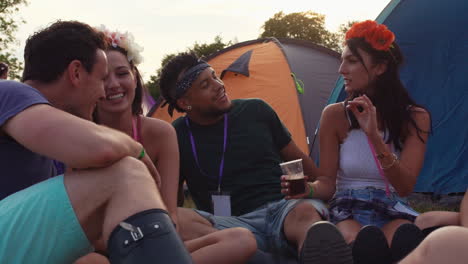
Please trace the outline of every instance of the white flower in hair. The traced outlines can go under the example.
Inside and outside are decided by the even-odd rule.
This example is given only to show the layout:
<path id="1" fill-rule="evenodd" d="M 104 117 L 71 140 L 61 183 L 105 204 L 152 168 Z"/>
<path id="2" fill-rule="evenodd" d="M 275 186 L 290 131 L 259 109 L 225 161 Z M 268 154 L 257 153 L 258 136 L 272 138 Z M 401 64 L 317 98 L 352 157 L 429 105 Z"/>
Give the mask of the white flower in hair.
<path id="1" fill-rule="evenodd" d="M 141 53 L 144 48 L 135 43 L 133 35 L 127 31 L 127 32 L 123 33 L 116 31 L 113 32 L 109 30 L 103 25 L 96 29 L 101 32 L 105 35 L 107 41 L 113 48 L 119 47 L 123 49 L 127 52 L 127 58 L 129 62 L 133 62 L 134 65 L 139 65 L 143 60 L 143 56 L 142 58 Z"/>

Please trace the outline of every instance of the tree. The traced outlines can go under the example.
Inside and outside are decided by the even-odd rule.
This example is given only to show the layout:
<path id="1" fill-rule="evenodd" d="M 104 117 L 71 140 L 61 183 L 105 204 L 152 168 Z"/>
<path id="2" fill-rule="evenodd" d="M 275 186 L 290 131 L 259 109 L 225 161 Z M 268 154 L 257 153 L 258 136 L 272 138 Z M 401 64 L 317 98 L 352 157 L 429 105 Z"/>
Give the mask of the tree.
<path id="1" fill-rule="evenodd" d="M 150 79 L 145 85 L 146 87 L 149 91 L 152 97 L 156 99 L 160 96 L 159 81 L 159 80 L 161 73 L 162 68 L 173 58 L 177 55 L 175 54 L 166 54 L 163 58 L 161 63 L 161 67 L 156 71 L 156 75 L 152 75 L 151 74 Z"/>
<path id="2" fill-rule="evenodd" d="M 23 68 L 21 62 L 14 56 L 11 49 L 13 44 L 17 45 L 15 35 L 19 25 L 25 22 L 23 19 L 18 19 L 13 16 L 19 11 L 20 6 L 27 5 L 27 0 L 1 0 L 0 3 L 0 61 L 3 61 L 9 64 L 10 70 L 10 78 L 20 79 L 19 75 Z"/>
<path id="3" fill-rule="evenodd" d="M 224 43 L 221 36 L 218 35 L 214 38 L 214 42 L 209 44 L 205 43 L 200 44 L 196 42 L 193 46 L 187 49 L 188 52 L 194 52 L 197 56 L 201 57 L 205 57 L 216 52 L 221 50 L 228 46 L 232 45 L 231 41 Z M 160 94 L 159 83 L 159 79 L 161 72 L 161 70 L 167 63 L 169 61 L 177 55 L 176 53 L 172 54 L 166 54 L 163 58 L 161 63 L 161 67 L 156 71 L 156 75 L 151 75 L 149 80 L 146 84 L 146 86 L 150 92 L 153 98 L 158 98 Z"/>
<path id="4" fill-rule="evenodd" d="M 264 31 L 260 36 L 262 38 L 269 37 L 302 39 L 311 41 L 315 43 L 332 49 L 339 50 L 339 46 L 337 36 L 336 34 L 328 31 L 325 27 L 325 15 L 319 14 L 312 11 L 301 12 L 286 14 L 281 11 L 273 15 L 273 17 L 267 20 L 262 27 Z"/>
<path id="5" fill-rule="evenodd" d="M 340 41 L 343 42 L 345 41 L 345 37 L 346 33 L 351 27 L 353 24 L 359 22 L 359 21 L 352 20 L 340 25 L 338 31 L 337 35 L 338 35 Z"/>

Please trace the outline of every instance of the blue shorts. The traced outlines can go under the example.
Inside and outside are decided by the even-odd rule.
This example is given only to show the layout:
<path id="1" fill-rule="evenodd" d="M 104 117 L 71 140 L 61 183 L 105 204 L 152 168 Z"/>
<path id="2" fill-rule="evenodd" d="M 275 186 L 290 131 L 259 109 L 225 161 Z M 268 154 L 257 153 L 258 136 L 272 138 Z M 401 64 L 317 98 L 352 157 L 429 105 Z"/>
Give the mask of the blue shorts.
<path id="1" fill-rule="evenodd" d="M 354 219 L 362 225 L 373 225 L 381 228 L 383 226 L 390 221 L 398 219 L 405 219 L 413 222 L 417 214 L 407 203 L 404 199 L 400 197 L 395 193 L 390 193 L 389 197 L 384 190 L 371 187 L 361 189 L 350 189 L 338 190 L 335 194 L 329 205 L 330 215 L 330 221 L 335 224 L 348 219 Z"/>
<path id="2" fill-rule="evenodd" d="M 254 235 L 257 241 L 258 249 L 272 253 L 293 254 L 297 254 L 297 250 L 288 243 L 283 231 L 283 224 L 286 217 L 291 210 L 298 204 L 303 202 L 311 204 L 324 219 L 328 219 L 328 211 L 325 205 L 321 200 L 311 199 L 287 200 L 282 199 L 282 200 L 270 203 L 256 210 L 238 217 L 215 216 L 213 214 L 202 211 L 194 210 L 213 224 L 213 227 L 220 230 L 223 229 L 235 227 L 242 227 L 251 231 Z"/>
<path id="3" fill-rule="evenodd" d="M 0 263 L 16 264 L 25 263 L 40 263 L 55 264 L 72 263 L 80 257 L 92 251 L 92 247 L 80 225 L 70 202 L 63 180 L 63 175 L 60 175 L 13 194 L 0 201 Z"/>

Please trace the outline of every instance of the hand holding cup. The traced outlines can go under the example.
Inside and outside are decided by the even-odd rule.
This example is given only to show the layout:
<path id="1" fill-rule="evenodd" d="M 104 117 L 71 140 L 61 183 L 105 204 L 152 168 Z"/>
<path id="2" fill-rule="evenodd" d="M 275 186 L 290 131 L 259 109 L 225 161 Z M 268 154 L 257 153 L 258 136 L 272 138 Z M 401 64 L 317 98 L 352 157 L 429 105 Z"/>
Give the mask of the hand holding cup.
<path id="1" fill-rule="evenodd" d="M 302 198 L 306 197 L 308 193 L 307 178 L 308 177 L 304 176 L 302 164 L 302 159 L 297 159 L 299 160 L 294 160 L 282 163 L 280 165 L 284 175 L 281 178 L 281 185 L 282 189 L 281 192 L 286 195 L 285 199 L 295 199 Z"/>

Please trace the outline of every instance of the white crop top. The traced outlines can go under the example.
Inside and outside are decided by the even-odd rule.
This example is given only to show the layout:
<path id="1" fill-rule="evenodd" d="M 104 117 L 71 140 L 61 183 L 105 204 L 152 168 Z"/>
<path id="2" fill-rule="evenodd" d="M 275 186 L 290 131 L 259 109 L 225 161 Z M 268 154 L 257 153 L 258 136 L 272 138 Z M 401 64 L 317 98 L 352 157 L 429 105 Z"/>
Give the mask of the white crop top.
<path id="1" fill-rule="evenodd" d="M 380 174 L 376 164 L 365 133 L 360 129 L 351 129 L 346 138 L 342 144 L 340 144 L 339 159 L 339 166 L 337 174 L 337 190 L 348 189 L 362 189 L 366 187 L 372 187 L 385 190 L 386 185 Z M 394 150 L 393 144 L 391 144 L 391 150 L 399 156 L 399 153 Z M 390 191 L 396 191 L 389 182 Z"/>

